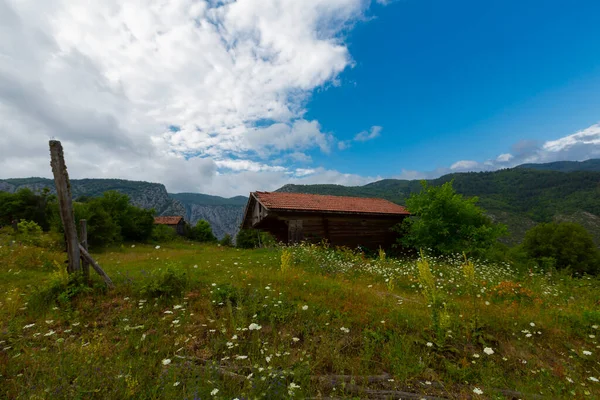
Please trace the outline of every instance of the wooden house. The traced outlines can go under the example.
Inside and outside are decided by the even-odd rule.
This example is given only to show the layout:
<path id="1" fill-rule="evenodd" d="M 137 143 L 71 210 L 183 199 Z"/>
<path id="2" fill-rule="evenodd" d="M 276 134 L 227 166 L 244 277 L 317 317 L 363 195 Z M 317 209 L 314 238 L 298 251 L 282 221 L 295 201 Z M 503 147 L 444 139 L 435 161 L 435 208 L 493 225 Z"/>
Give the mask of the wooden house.
<path id="1" fill-rule="evenodd" d="M 154 218 L 155 224 L 165 225 L 173 228 L 178 235 L 184 235 L 185 225 L 185 219 L 181 216 L 160 216 Z"/>
<path id="2" fill-rule="evenodd" d="M 324 239 L 334 246 L 363 247 L 373 249 L 381 247 L 388 248 L 394 243 L 397 235 L 389 229 L 411 214 L 403 207 L 383 199 L 375 198 L 364 198 L 277 192 L 252 192 L 249 197 L 242 224 L 243 229 L 257 229 L 269 232 L 279 241 L 286 243 L 294 243 L 302 241 L 319 242 Z"/>

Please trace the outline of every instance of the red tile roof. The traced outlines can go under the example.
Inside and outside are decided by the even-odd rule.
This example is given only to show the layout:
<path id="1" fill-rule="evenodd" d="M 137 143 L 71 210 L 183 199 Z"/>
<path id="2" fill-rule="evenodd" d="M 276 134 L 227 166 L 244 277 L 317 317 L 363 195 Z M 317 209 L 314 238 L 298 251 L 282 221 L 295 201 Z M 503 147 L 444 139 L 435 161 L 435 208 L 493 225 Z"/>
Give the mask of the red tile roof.
<path id="1" fill-rule="evenodd" d="M 366 198 L 308 194 L 277 192 L 252 192 L 262 205 L 271 210 L 288 210 L 311 211 L 348 213 L 375 214 L 407 215 L 411 214 L 405 208 L 401 206 L 384 199 L 376 198 Z"/>
<path id="2" fill-rule="evenodd" d="M 157 224 L 172 225 L 176 225 L 184 218 L 181 216 L 161 216 L 157 217 L 154 217 L 154 222 Z"/>

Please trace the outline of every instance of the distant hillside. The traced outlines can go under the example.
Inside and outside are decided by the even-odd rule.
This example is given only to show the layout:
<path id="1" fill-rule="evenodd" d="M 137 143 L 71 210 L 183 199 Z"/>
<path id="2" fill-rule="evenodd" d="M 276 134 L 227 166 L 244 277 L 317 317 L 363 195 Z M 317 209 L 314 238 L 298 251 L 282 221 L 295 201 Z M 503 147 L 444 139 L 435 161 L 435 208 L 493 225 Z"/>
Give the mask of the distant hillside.
<path id="1" fill-rule="evenodd" d="M 177 194 L 169 194 L 172 198 L 180 202 L 185 208 L 186 219 L 192 224 L 202 219 L 207 220 L 211 225 L 214 233 L 218 238 L 222 238 L 226 234 L 230 234 L 233 238 L 238 232 L 247 198 L 243 196 L 239 196 L 228 198 L 203 194 L 189 193 L 179 193 Z"/>
<path id="2" fill-rule="evenodd" d="M 511 233 L 508 242 L 515 243 L 522 239 L 526 231 L 537 223 L 554 220 L 578 222 L 587 228 L 600 244 L 600 159 L 581 162 L 559 162 L 544 164 L 525 164 L 514 168 L 491 172 L 455 173 L 428 181 L 436 186 L 453 179 L 455 190 L 467 196 L 478 196 L 481 205 L 494 220 L 507 224 Z M 84 196 L 98 196 L 109 190 L 116 190 L 130 196 L 133 204 L 146 208 L 156 208 L 158 215 L 183 215 L 191 225 L 202 219 L 208 220 L 216 236 L 221 238 L 228 233 L 233 236 L 237 233 L 247 199 L 243 196 L 228 198 L 192 193 L 168 194 L 163 184 L 113 179 L 84 179 L 71 181 L 74 198 Z M 404 204 L 411 193 L 418 192 L 421 186 L 419 181 L 387 179 L 361 186 L 349 187 L 338 185 L 285 185 L 277 191 L 365 197 L 377 197 L 384 198 L 399 204 Z M 14 192 L 23 186 L 39 191 L 45 187 L 54 190 L 53 180 L 41 178 L 0 180 L 0 191 Z"/>
<path id="3" fill-rule="evenodd" d="M 216 236 L 221 239 L 227 233 L 233 236 L 237 233 L 246 199 L 243 195 L 229 199 L 201 194 L 186 193 L 176 194 L 168 194 L 163 184 L 138 181 L 132 181 L 117 179 L 71 179 L 72 194 L 75 199 L 81 196 L 95 197 L 100 196 L 106 191 L 113 190 L 126 194 L 130 197 L 132 204 L 146 209 L 154 208 L 158 215 L 183 215 L 188 222 L 193 225 L 200 219 L 206 219 L 211 225 Z M 22 188 L 28 188 L 35 191 L 40 191 L 44 188 L 48 188 L 55 193 L 54 180 L 44 178 L 0 179 L 0 191 L 14 192 Z"/>
<path id="4" fill-rule="evenodd" d="M 586 171 L 596 172 L 600 172 L 600 159 L 592 159 L 580 162 L 576 161 L 561 161 L 542 164 L 523 164 L 516 167 L 516 168 L 520 168 L 542 170 L 546 170 L 563 172 Z"/>
<path id="5" fill-rule="evenodd" d="M 439 185 L 454 179 L 454 188 L 460 193 L 466 196 L 478 196 L 480 200 L 479 205 L 485 209 L 493 219 L 508 225 L 511 235 L 509 242 L 518 242 L 523 238 L 525 231 L 537 223 L 555 220 L 571 220 L 582 224 L 594 235 L 600 245 L 600 172 L 578 171 L 566 173 L 553 171 L 513 168 L 493 172 L 459 173 L 446 175 L 428 182 L 434 185 Z M 419 181 L 396 180 L 388 179 L 357 187 L 348 187 L 337 185 L 285 185 L 277 191 L 369 197 L 381 197 L 403 205 L 411 193 L 420 191 Z"/>

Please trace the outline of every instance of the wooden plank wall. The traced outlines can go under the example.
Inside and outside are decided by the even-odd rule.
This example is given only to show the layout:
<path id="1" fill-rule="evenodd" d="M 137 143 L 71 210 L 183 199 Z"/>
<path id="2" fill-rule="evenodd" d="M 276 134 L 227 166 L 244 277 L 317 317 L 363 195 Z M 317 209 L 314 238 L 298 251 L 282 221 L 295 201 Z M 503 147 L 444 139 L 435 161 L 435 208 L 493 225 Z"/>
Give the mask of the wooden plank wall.
<path id="1" fill-rule="evenodd" d="M 303 237 L 306 241 L 317 243 L 325 239 L 334 246 L 346 246 L 354 248 L 360 246 L 375 249 L 380 247 L 388 248 L 395 242 L 396 234 L 390 230 L 393 226 L 402 221 L 403 217 L 370 217 L 349 215 L 345 216 L 336 216 L 287 214 L 279 213 L 276 220 L 273 215 L 262 223 L 260 228 L 270 232 L 280 241 L 286 243 L 299 237 Z M 296 221 L 301 221 L 301 234 L 298 230 L 299 226 Z"/>

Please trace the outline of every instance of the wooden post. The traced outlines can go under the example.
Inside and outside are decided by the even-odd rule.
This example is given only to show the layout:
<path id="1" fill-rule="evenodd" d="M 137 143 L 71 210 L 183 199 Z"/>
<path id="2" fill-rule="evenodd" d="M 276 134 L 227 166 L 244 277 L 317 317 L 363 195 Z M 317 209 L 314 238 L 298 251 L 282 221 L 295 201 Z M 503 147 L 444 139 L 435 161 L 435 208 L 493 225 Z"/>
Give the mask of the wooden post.
<path id="1" fill-rule="evenodd" d="M 71 191 L 67 170 L 64 159 L 63 149 L 60 141 L 52 140 L 49 143 L 51 158 L 51 166 L 53 172 L 59 206 L 60 214 L 65 234 L 67 248 L 68 260 L 67 272 L 72 273 L 80 271 L 80 251 L 75 221 L 73 211 Z"/>
<path id="2" fill-rule="evenodd" d="M 106 284 L 108 288 L 113 289 L 114 285 L 112 281 L 108 276 L 101 268 L 93 259 L 87 251 L 88 250 L 84 249 L 80 244 L 79 246 L 80 252 L 82 257 L 88 262 L 89 262 L 94 270 L 102 277 Z"/>
<path id="3" fill-rule="evenodd" d="M 80 219 L 80 244 L 87 252 L 88 250 L 87 225 L 87 221 L 84 219 Z M 89 279 L 89 263 L 82 256 L 81 261 L 82 272 L 85 280 L 88 281 Z"/>

